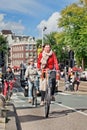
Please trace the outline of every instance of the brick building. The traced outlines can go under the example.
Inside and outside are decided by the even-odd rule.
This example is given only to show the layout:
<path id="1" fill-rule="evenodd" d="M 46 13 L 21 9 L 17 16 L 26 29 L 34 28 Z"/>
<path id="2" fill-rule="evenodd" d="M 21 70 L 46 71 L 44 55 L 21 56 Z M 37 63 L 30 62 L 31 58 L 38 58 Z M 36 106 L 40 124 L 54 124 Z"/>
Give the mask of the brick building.
<path id="1" fill-rule="evenodd" d="M 7 58 L 7 64 L 10 64 L 12 67 L 17 66 L 21 66 L 19 65 L 23 62 L 27 63 L 29 59 L 33 58 L 36 63 L 37 59 L 37 51 L 36 42 L 34 37 L 26 36 L 17 36 L 14 34 L 9 30 L 2 30 L 2 34 L 6 37 L 7 37 L 7 39 L 9 46 L 9 51 L 8 49 L 9 53 L 7 54 L 9 54 Z"/>
<path id="2" fill-rule="evenodd" d="M 15 41 L 11 46 L 11 66 L 21 66 L 19 65 L 23 62 L 27 63 L 29 60 L 29 59 L 33 58 L 35 61 L 36 63 L 37 57 L 37 49 L 35 39 L 31 37 L 23 36 L 16 36 L 14 37 Z"/>

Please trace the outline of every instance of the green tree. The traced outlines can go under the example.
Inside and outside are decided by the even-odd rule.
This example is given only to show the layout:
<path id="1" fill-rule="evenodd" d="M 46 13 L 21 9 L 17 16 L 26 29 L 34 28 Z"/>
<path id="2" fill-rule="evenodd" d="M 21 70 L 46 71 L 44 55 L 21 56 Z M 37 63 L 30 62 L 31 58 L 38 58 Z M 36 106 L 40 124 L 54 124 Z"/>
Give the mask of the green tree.
<path id="1" fill-rule="evenodd" d="M 6 37 L 5 39 L 1 34 L 0 36 L 0 51 L 4 51 L 2 52 L 6 53 L 8 48 L 7 43 Z"/>
<path id="2" fill-rule="evenodd" d="M 63 42 L 73 50 L 74 50 L 75 54 L 77 60 L 79 65 L 83 64 L 82 65 L 83 69 L 85 65 L 86 67 L 87 62 L 86 64 L 87 54 L 87 8 L 82 6 L 80 6 L 76 4 L 73 4 L 66 7 L 66 8 L 61 11 L 61 17 L 59 21 L 58 26 L 62 28 L 62 33 L 64 33 L 64 39 L 63 37 L 64 41 Z"/>
<path id="3" fill-rule="evenodd" d="M 60 54 L 61 52 L 61 48 L 57 43 L 56 36 L 55 38 L 56 32 L 52 32 L 49 34 L 45 34 L 44 39 L 44 44 L 48 43 L 49 44 L 50 44 L 53 51 L 55 51 L 56 54 L 59 60 L 60 61 L 61 61 L 60 58 L 61 58 Z"/>
<path id="4" fill-rule="evenodd" d="M 49 34 L 45 34 L 44 39 L 44 44 L 47 43 L 48 43 L 52 46 L 54 46 L 56 44 L 56 40 L 55 36 L 56 32 L 52 32 Z"/>
<path id="5" fill-rule="evenodd" d="M 37 39 L 36 41 L 37 45 L 37 49 L 38 48 L 42 47 L 42 39 Z"/>
<path id="6" fill-rule="evenodd" d="M 0 58 L 1 57 L 0 61 L 1 59 L 0 63 L 1 61 L 0 65 L 3 66 L 4 66 L 5 61 L 6 59 L 6 55 L 8 51 L 7 41 L 6 38 L 4 38 L 1 34 L 0 36 L 0 56 L 1 54 Z"/>

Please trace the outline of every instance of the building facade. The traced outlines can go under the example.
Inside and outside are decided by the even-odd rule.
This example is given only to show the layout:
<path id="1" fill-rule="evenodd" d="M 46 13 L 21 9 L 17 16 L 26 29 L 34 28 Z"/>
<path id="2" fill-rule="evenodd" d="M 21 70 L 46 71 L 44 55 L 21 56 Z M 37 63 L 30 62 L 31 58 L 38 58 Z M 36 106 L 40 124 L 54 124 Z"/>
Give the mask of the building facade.
<path id="1" fill-rule="evenodd" d="M 27 64 L 27 63 L 29 60 L 29 59 L 33 58 L 36 63 L 37 59 L 37 50 L 35 38 L 30 36 L 17 36 L 14 34 L 9 30 L 10 31 L 4 30 L 3 29 L 2 33 L 6 38 L 7 36 L 7 39 L 9 47 L 8 51 L 9 51 L 7 59 L 7 64 L 10 64 L 11 66 L 12 67 L 17 66 L 19 67 L 22 62 L 23 64 L 23 62 Z"/>
<path id="2" fill-rule="evenodd" d="M 29 59 L 33 58 L 36 63 L 37 57 L 37 50 L 36 43 L 34 38 L 25 36 L 22 36 L 18 37 L 20 36 L 16 36 L 14 37 L 15 41 L 11 46 L 11 66 L 21 66 L 19 65 L 23 62 L 27 64 L 29 60 Z"/>

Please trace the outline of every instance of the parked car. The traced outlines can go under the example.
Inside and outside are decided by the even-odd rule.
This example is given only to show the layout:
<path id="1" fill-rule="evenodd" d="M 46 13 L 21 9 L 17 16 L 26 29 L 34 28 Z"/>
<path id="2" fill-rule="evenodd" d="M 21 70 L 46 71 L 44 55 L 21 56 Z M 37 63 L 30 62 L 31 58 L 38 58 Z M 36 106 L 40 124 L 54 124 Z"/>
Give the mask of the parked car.
<path id="1" fill-rule="evenodd" d="M 80 80 L 87 81 L 87 71 L 82 71 L 84 72 L 81 72 L 80 76 Z"/>

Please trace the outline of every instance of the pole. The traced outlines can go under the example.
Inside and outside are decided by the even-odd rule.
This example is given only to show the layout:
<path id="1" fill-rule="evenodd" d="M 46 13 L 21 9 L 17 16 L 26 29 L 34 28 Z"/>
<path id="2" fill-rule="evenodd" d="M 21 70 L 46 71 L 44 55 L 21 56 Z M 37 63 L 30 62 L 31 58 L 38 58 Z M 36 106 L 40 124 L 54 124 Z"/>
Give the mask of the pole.
<path id="1" fill-rule="evenodd" d="M 43 28 L 42 30 L 42 48 L 43 46 Z"/>
<path id="2" fill-rule="evenodd" d="M 44 44 L 43 41 L 43 33 L 47 28 L 45 25 L 43 29 L 42 27 L 42 48 Z"/>

